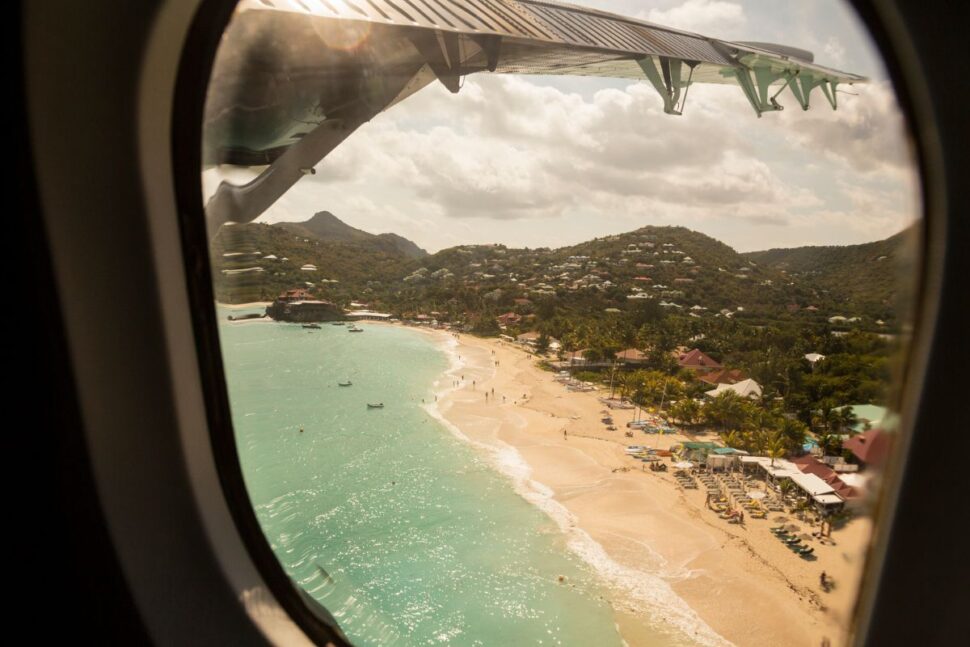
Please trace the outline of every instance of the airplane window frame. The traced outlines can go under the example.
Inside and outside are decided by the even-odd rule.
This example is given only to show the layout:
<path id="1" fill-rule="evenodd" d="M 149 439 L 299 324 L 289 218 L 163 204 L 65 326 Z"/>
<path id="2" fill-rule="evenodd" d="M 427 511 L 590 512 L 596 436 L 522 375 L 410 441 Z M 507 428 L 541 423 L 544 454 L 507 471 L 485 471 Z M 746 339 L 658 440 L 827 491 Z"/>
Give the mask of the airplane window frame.
<path id="1" fill-rule="evenodd" d="M 208 80 L 221 33 L 230 18 L 235 2 L 203 1 L 182 58 L 194 64 L 181 66 L 175 104 L 192 112 L 175 111 L 182 117 L 173 130 L 173 160 L 199 160 L 199 165 L 183 164 L 176 167 L 180 221 L 187 264 L 195 272 L 188 289 L 193 299 L 194 322 L 210 420 L 210 432 L 221 481 L 234 518 L 254 560 L 282 605 L 309 635 L 339 641 L 319 604 L 295 588 L 289 581 L 260 528 L 247 493 L 235 447 L 214 309 L 204 209 L 197 169 L 201 169 L 200 151 L 202 112 Z M 932 153 L 924 142 L 935 140 L 931 123 L 916 118 L 927 106 L 920 106 L 912 66 L 897 57 L 902 53 L 913 54 L 903 46 L 890 47 L 903 35 L 888 15 L 888 24 L 883 23 L 877 10 L 856 0 L 849 0 L 875 41 L 887 67 L 908 128 L 913 137 L 922 192 L 921 270 L 913 293 L 918 294 L 914 310 L 915 338 L 907 350 L 903 412 L 909 414 L 920 399 L 916 389 L 922 383 L 917 338 L 925 338 L 926 315 L 936 309 L 929 280 L 934 277 L 928 245 L 943 234 L 940 227 L 930 225 L 930 214 L 935 205 L 928 170 Z M 879 504 L 873 514 L 877 518 L 850 635 L 866 635 L 880 573 L 876 566 L 885 556 L 894 507 L 902 480 L 899 476 L 904 467 L 912 433 L 901 433 L 902 441 L 887 469 Z M 904 414 L 903 429 L 912 424 Z M 305 598 L 306 604 L 296 604 L 298 596 Z"/>
<path id="2" fill-rule="evenodd" d="M 160 628 L 166 619 L 200 619 L 199 610 L 187 608 L 194 598 L 187 589 L 177 602 L 158 596 L 160 588 L 186 585 L 189 581 L 151 582 L 151 573 L 120 545 L 146 535 L 137 526 L 161 500 L 180 508 L 177 518 L 185 523 L 166 538 L 177 544 L 204 525 L 194 514 L 209 515 L 199 491 L 146 495 L 144 490 L 111 492 L 118 481 L 107 473 L 140 468 L 160 432 L 169 433 L 165 451 L 150 458 L 170 472 L 188 471 L 178 446 L 178 420 L 166 413 L 131 432 L 132 438 L 119 445 L 104 420 L 92 415 L 89 406 L 92 392 L 107 392 L 110 398 L 138 398 L 137 385 L 114 376 L 91 382 L 89 369 L 78 362 L 109 333 L 85 328 L 77 320 L 78 300 L 110 297 L 90 279 L 69 281 L 69 273 L 83 274 L 71 263 L 95 254 L 104 255 L 100 272 L 126 273 L 125 285 L 151 288 L 153 276 L 167 271 L 155 241 L 145 234 L 149 197 L 140 195 L 123 181 L 155 182 L 161 191 L 175 191 L 186 292 L 194 308 L 201 300 L 195 288 L 211 289 L 204 248 L 191 235 L 190 216 L 201 208 L 201 196 L 193 202 L 187 195 L 199 190 L 196 160 L 201 139 L 187 121 L 201 122 L 203 61 L 209 61 L 233 3 L 210 0 L 161 1 L 136 7 L 118 0 L 75 7 L 51 2 L 22 7 L 24 91 L 20 97 L 30 129 L 50 125 L 50 105 L 65 106 L 68 101 L 51 101 L 89 81 L 91 95 L 79 104 L 84 123 L 100 127 L 98 163 L 85 168 L 60 169 L 51 138 L 90 142 L 94 135 L 76 120 L 48 135 L 23 133 L 31 154 L 22 163 L 26 178 L 17 188 L 30 205 L 18 216 L 32 227 L 39 246 L 30 263 L 49 270 L 52 290 L 37 297 L 53 307 L 38 311 L 53 324 L 32 334 L 52 370 L 63 370 L 65 385 L 44 384 L 69 407 L 73 395 L 80 401 L 79 423 L 62 430 L 72 460 L 85 463 L 93 483 L 72 483 L 102 507 L 78 515 L 92 524 L 108 523 L 111 546 L 142 620 L 155 640 L 169 643 L 176 634 L 193 641 L 246 620 L 229 607 L 241 606 L 227 582 L 191 581 L 208 593 L 228 594 L 231 604 L 204 607 L 210 622 Z M 935 456 L 929 446 L 940 438 L 957 439 L 957 415 L 943 388 L 966 363 L 963 333 L 968 324 L 961 282 L 966 272 L 966 224 L 955 215 L 968 207 L 968 196 L 959 192 L 969 172 L 958 108 L 968 105 L 965 86 L 949 78 L 942 61 L 961 60 L 952 18 L 899 5 L 893 0 L 852 1 L 879 46 L 916 139 L 924 197 L 923 267 L 907 394 L 907 425 L 920 425 L 886 502 L 896 513 L 879 525 L 880 539 L 867 567 L 864 609 L 857 621 L 856 644 L 943 643 L 966 635 L 956 624 L 958 613 L 967 607 L 965 579 L 960 580 L 956 542 L 935 545 L 931 552 L 919 543 L 934 535 L 918 509 L 932 493 L 931 514 L 948 514 L 947 505 L 959 504 L 954 490 L 937 493 L 931 470 L 958 472 L 958 456 Z M 148 174 L 144 158 L 157 152 L 137 150 L 139 84 L 152 82 L 155 70 L 139 67 L 152 45 L 148 37 L 174 5 L 180 13 L 162 34 L 170 38 L 165 55 L 180 69 L 174 101 L 163 81 L 159 90 L 161 111 L 174 118 L 171 136 L 172 176 Z M 175 372 L 157 355 L 173 335 L 149 319 L 165 315 L 165 302 L 151 289 L 142 294 L 146 315 L 134 317 L 145 329 L 123 333 L 128 337 L 143 335 L 153 354 L 145 360 L 161 374 L 154 382 L 163 389 Z M 204 336 L 215 329 L 210 299 L 192 320 L 193 339 L 189 340 L 205 389 L 225 387 L 210 363 L 215 352 Z M 298 595 L 282 596 L 272 589 L 286 612 L 315 626 L 322 621 L 307 610 Z M 178 572 L 184 552 L 174 550 L 150 558 Z M 938 588 L 924 590 L 926 568 L 947 571 Z M 239 626 L 240 644 L 260 644 L 263 635 Z M 942 614 L 914 618 L 914 608 L 936 602 Z M 126 365 L 108 350 L 102 362 L 137 373 L 142 367 Z M 61 358 L 46 337 L 63 336 L 68 357 Z M 237 522 L 234 531 L 246 541 L 263 534 Z M 122 187 L 110 203 L 96 203 L 105 186 Z M 229 423 L 205 405 L 210 429 Z M 155 401 L 178 408 L 179 394 L 162 393 Z M 40 412 L 42 421 L 62 422 L 56 406 Z M 70 486 L 61 486 L 61 498 L 75 498 Z M 132 244 L 132 250 L 111 248 L 121 241 Z M 212 443 L 216 463 L 226 459 Z M 50 87 L 59 82 L 67 89 L 59 94 Z M 48 284 L 42 272 L 37 273 L 40 286 Z M 169 355 L 183 351 L 171 342 Z M 111 465 L 121 457 L 132 465 Z M 86 192 L 80 179 L 93 180 Z"/>

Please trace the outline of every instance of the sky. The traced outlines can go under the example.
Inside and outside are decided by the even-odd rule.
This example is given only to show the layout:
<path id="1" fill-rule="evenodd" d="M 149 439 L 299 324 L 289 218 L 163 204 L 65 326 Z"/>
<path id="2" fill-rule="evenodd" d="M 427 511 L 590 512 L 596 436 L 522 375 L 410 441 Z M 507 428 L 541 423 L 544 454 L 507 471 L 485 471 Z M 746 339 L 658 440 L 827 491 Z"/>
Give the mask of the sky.
<path id="1" fill-rule="evenodd" d="M 812 109 L 804 113 L 787 91 L 778 99 L 787 109 L 758 118 L 736 85 L 694 85 L 682 117 L 663 114 L 661 99 L 649 83 L 623 80 L 474 74 L 455 96 L 436 82 L 366 124 L 317 166 L 317 174 L 303 179 L 259 219 L 263 222 L 302 221 L 325 209 L 350 225 L 375 233 L 396 232 L 431 252 L 461 244 L 501 243 L 516 247 L 557 247 L 650 225 L 678 225 L 706 233 L 741 251 L 808 245 L 862 243 L 890 236 L 920 217 L 919 185 L 900 111 L 874 45 L 844 0 L 580 0 L 576 3 L 724 39 L 776 42 L 814 51 L 816 63 L 865 75 L 872 80 L 839 93 L 839 109 L 833 112 L 818 89 L 812 97 Z"/>

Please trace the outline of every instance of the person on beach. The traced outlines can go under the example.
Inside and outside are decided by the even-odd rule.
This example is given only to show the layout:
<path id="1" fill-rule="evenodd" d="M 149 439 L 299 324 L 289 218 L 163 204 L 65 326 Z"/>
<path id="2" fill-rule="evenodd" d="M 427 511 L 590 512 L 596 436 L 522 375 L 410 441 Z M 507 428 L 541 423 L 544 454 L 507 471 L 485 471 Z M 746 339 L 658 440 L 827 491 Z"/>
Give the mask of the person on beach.
<path id="1" fill-rule="evenodd" d="M 563 431 L 564 435 L 564 440 L 568 439 L 567 438 L 567 431 L 564 427 Z"/>

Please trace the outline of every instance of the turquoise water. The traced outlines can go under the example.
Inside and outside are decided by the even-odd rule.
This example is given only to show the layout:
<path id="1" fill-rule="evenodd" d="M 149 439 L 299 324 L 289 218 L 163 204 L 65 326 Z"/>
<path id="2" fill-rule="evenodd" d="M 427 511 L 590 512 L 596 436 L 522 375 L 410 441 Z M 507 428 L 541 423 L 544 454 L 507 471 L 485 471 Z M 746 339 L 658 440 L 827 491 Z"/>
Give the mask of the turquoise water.
<path id="1" fill-rule="evenodd" d="M 434 383 L 448 367 L 448 357 L 423 333 L 403 328 L 362 324 L 365 334 L 349 334 L 345 328 L 323 324 L 322 330 L 307 330 L 298 325 L 259 322 L 228 325 L 220 309 L 222 343 L 235 430 L 246 484 L 265 534 L 289 576 L 335 615 L 345 633 L 357 645 L 621 645 L 610 607 L 595 573 L 565 548 L 563 536 L 549 517 L 522 499 L 482 455 L 448 431 L 421 407 L 422 398 L 433 399 Z M 385 409 L 368 411 L 365 403 L 383 401 Z M 353 381 L 351 388 L 336 385 L 347 378 Z"/>

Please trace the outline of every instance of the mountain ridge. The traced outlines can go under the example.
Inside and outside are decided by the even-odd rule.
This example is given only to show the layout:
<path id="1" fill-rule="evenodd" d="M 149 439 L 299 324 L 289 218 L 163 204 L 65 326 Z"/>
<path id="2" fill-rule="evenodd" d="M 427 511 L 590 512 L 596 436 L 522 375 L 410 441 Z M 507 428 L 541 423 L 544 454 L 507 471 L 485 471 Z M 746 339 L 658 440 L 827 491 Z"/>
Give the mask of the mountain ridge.
<path id="1" fill-rule="evenodd" d="M 650 226 L 555 249 L 510 248 L 504 245 L 459 245 L 421 256 L 401 250 L 412 242 L 392 234 L 376 235 L 351 227 L 326 211 L 302 223 L 252 224 L 224 228 L 213 242 L 217 297 L 233 301 L 271 299 L 285 289 L 307 285 L 324 298 L 342 304 L 363 300 L 390 312 L 438 311 L 458 319 L 514 310 L 524 301 L 547 304 L 545 310 L 579 318 L 600 317 L 608 310 L 630 310 L 648 302 L 670 313 L 693 319 L 720 316 L 748 320 L 758 325 L 797 320 L 823 325 L 832 316 L 861 317 L 872 330 L 888 331 L 898 328 L 899 264 L 910 241 L 902 233 L 883 241 L 855 246 L 781 249 L 741 253 L 713 237 L 678 226 Z M 241 277 L 239 270 L 254 274 Z"/>
<path id="2" fill-rule="evenodd" d="M 280 222 L 273 225 L 297 235 L 329 242 L 338 242 L 373 243 L 384 251 L 391 252 L 396 251 L 409 258 L 421 258 L 427 256 L 428 252 L 421 248 L 417 244 L 402 236 L 392 233 L 373 234 L 347 224 L 328 211 L 321 211 L 314 214 L 310 219 L 300 222 Z"/>

